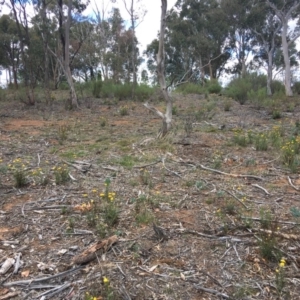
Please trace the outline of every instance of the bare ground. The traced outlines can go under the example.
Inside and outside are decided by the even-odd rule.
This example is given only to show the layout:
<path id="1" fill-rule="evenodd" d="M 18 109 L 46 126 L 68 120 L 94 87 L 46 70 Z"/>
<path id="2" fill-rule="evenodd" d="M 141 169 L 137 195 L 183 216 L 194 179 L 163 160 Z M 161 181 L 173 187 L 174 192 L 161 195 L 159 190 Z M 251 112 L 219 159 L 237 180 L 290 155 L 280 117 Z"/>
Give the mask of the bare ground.
<path id="1" fill-rule="evenodd" d="M 268 134 L 279 127 L 282 133 L 282 139 L 286 139 L 293 134 L 300 116 L 298 103 L 291 112 L 283 112 L 280 120 L 274 120 L 268 111 L 232 102 L 229 112 L 224 110 L 225 101 L 214 94 L 209 100 L 194 96 L 185 97 L 176 95 L 175 104 L 177 109 L 172 134 L 163 140 L 153 140 L 161 124 L 159 119 L 143 107 L 141 103 L 121 102 L 110 104 L 108 100 L 90 100 L 88 109 L 83 103 L 81 111 L 65 112 L 61 103 L 55 103 L 51 109 L 40 104 L 33 108 L 22 107 L 19 103 L 1 103 L 0 127 L 0 263 L 21 253 L 19 269 L 14 273 L 14 266 L 1 275 L 0 299 L 174 299 L 299 299 L 300 290 L 299 221 L 297 214 L 300 198 L 299 168 L 292 173 L 282 162 L 282 152 L 268 141 L 268 151 L 257 151 L 253 144 L 242 147 L 233 143 L 234 135 L 251 131 L 255 134 Z M 81 265 L 74 259 L 90 246 L 115 235 L 119 240 L 110 247 L 97 251 L 93 260 Z M 26 174 L 26 186 L 16 189 L 14 175 L 17 169 Z M 66 167 L 70 176 L 65 184 L 56 183 L 55 173 Z M 119 211 L 118 221 L 110 223 L 112 216 L 107 216 L 106 205 L 111 205 Z M 111 182 L 108 187 L 109 192 L 115 193 L 114 200 L 108 204 L 103 196 L 107 177 Z M 284 266 L 279 266 L 281 258 L 285 260 Z M 124 109 L 130 114 L 121 116 Z M 155 106 L 162 108 L 163 104 L 159 103 Z"/>

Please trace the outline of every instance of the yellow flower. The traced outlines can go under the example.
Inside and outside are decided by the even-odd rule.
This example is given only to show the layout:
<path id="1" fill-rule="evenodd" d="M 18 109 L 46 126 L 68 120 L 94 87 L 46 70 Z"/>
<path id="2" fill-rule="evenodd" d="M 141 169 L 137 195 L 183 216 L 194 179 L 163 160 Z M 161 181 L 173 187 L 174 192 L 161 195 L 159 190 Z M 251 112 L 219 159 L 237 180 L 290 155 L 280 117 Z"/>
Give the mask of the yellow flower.
<path id="1" fill-rule="evenodd" d="M 104 193 L 100 193 L 100 197 L 104 197 L 106 195 Z"/>
<path id="2" fill-rule="evenodd" d="M 92 192 L 95 193 L 97 192 L 97 189 L 93 189 Z"/>
<path id="3" fill-rule="evenodd" d="M 105 275 L 103 278 L 103 283 L 105 284 L 109 284 L 109 280 Z"/>
<path id="4" fill-rule="evenodd" d="M 87 197 L 89 195 L 87 194 L 82 194 L 83 197 Z"/>

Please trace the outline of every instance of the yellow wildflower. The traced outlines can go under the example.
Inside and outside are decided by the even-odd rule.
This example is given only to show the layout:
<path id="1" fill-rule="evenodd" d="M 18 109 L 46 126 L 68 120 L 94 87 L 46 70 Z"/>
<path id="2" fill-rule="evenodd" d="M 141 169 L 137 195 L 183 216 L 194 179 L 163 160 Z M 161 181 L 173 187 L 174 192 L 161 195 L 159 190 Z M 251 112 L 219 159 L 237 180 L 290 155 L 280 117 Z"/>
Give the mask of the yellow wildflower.
<path id="1" fill-rule="evenodd" d="M 103 278 L 103 283 L 105 284 L 109 284 L 109 280 L 105 275 Z"/>

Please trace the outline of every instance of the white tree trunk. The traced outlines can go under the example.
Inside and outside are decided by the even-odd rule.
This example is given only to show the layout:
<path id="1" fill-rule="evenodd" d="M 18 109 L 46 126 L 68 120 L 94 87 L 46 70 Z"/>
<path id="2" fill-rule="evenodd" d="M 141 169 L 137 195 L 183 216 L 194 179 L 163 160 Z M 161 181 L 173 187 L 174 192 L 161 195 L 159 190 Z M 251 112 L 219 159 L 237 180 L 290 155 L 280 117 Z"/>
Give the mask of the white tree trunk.
<path id="1" fill-rule="evenodd" d="M 281 38 L 282 36 L 282 50 L 284 59 L 285 69 L 285 88 L 286 96 L 293 96 L 293 94 L 291 86 L 291 73 L 290 60 L 288 48 L 287 33 L 287 28 L 288 26 L 287 21 L 283 23 Z"/>
<path id="2" fill-rule="evenodd" d="M 65 53 L 64 66 L 63 65 L 64 73 L 65 74 L 70 90 L 70 104 L 71 108 L 77 108 L 79 107 L 77 97 L 71 72 L 70 65 L 70 54 L 69 50 L 70 38 L 71 15 L 72 7 L 72 0 L 68 0 L 68 12 L 67 19 L 65 23 L 65 50 L 64 48 Z"/>
<path id="3" fill-rule="evenodd" d="M 171 128 L 172 118 L 172 99 L 169 94 L 167 89 L 164 72 L 165 72 L 165 68 L 164 64 L 165 58 L 164 43 L 164 39 L 166 24 L 167 0 L 161 0 L 162 5 L 161 6 L 161 15 L 160 28 L 159 43 L 159 47 L 157 55 L 157 74 L 162 94 L 166 102 L 166 110 L 165 114 L 161 112 L 147 103 L 143 104 L 146 107 L 157 114 L 157 115 L 161 117 L 163 122 L 161 130 L 158 136 L 159 138 L 164 137 L 168 133 Z"/>

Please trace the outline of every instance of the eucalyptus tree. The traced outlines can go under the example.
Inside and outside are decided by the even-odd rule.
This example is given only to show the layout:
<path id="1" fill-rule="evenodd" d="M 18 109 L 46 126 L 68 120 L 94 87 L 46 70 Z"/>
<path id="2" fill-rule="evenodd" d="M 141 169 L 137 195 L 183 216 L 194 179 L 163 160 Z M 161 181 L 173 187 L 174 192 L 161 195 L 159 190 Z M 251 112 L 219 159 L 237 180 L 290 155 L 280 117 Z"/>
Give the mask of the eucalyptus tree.
<path id="1" fill-rule="evenodd" d="M 18 73 L 20 61 L 20 54 L 19 39 L 17 30 L 16 23 L 9 15 L 2 15 L 0 18 L 0 64 L 3 68 L 8 70 L 9 78 L 9 83 L 12 84 L 12 81 L 16 89 L 18 86 Z"/>
<path id="2" fill-rule="evenodd" d="M 228 34 L 228 26 L 226 23 L 226 17 L 221 8 L 219 1 L 211 0 L 206 0 L 202 1 L 196 0 L 178 0 L 175 5 L 175 8 L 168 12 L 165 42 L 166 60 L 166 72 L 169 81 L 178 83 L 187 81 L 204 82 L 206 77 L 213 79 L 218 78 L 224 70 L 224 66 L 230 56 L 226 42 Z M 155 64 L 155 52 L 158 46 L 158 40 L 154 40 L 147 48 L 146 53 L 148 57 L 148 66 L 152 71 Z"/>
<path id="3" fill-rule="evenodd" d="M 286 96 L 293 96 L 291 85 L 291 69 L 289 53 L 289 48 L 293 42 L 295 42 L 300 36 L 300 0 L 266 0 L 266 2 L 269 6 L 274 12 L 282 24 L 281 37 L 282 47 L 282 51 L 284 59 L 285 69 L 285 88 Z M 289 25 L 290 21 L 295 21 L 299 23 L 292 29 Z"/>
<path id="4" fill-rule="evenodd" d="M 253 49 L 256 45 L 256 41 L 255 36 L 253 29 L 257 20 L 252 17 L 253 2 L 248 0 L 221 0 L 221 7 L 227 18 L 226 22 L 229 26 L 229 43 L 231 50 L 231 56 L 234 63 L 233 67 L 230 71 L 234 74 L 239 74 L 239 76 L 244 77 L 247 73 L 248 64 L 252 54 L 253 54 Z"/>
<path id="5" fill-rule="evenodd" d="M 27 1 L 17 0 L 10 0 L 9 4 L 16 23 L 16 25 L 20 46 L 20 51 L 22 63 L 23 79 L 26 90 L 26 99 L 21 100 L 25 102 L 30 105 L 35 105 L 34 89 L 36 81 L 35 80 L 35 74 L 33 68 L 33 63 L 32 58 L 29 54 L 31 47 L 34 47 L 31 42 L 29 30 L 30 31 L 28 12 L 28 7 L 29 3 Z"/>
<path id="6" fill-rule="evenodd" d="M 131 43 L 132 41 L 131 50 L 131 66 L 133 78 L 132 91 L 132 97 L 136 96 L 135 95 L 135 87 L 137 83 L 137 55 L 136 55 L 138 50 L 137 45 L 136 33 L 136 29 L 138 26 L 143 20 L 147 12 L 142 4 L 142 0 L 122 0 L 126 10 L 130 17 L 131 26 L 130 28 L 132 32 L 131 35 Z"/>
<path id="7" fill-rule="evenodd" d="M 254 56 L 254 62 L 258 62 L 261 68 L 265 62 L 267 65 L 267 95 L 270 96 L 272 95 L 271 82 L 272 84 L 275 55 L 278 49 L 280 49 L 281 44 L 280 41 L 280 31 L 282 27 L 282 23 L 266 3 L 259 3 L 254 4 L 250 18 L 254 19 L 253 20 L 253 27 L 252 29 L 255 34 L 255 38 L 257 39 L 257 49 Z"/>

